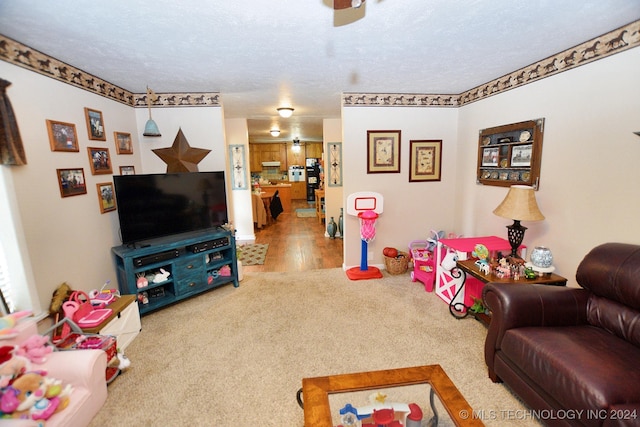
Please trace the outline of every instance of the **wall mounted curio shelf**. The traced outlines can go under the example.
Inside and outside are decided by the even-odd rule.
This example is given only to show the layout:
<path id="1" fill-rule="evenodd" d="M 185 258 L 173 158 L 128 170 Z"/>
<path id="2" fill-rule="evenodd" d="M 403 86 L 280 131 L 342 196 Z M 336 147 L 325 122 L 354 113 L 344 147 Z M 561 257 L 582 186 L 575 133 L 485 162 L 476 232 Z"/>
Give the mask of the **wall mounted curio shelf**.
<path id="1" fill-rule="evenodd" d="M 477 183 L 496 186 L 529 185 L 535 189 L 539 189 L 541 160 L 544 124 L 544 118 L 505 125 L 484 129 L 479 132 L 477 175 Z"/>

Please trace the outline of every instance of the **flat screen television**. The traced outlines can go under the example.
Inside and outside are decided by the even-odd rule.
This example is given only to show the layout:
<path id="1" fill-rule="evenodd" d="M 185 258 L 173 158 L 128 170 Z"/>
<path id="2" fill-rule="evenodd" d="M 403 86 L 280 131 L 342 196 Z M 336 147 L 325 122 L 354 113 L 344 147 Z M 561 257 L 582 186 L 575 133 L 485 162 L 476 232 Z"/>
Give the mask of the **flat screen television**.
<path id="1" fill-rule="evenodd" d="M 160 237 L 214 228 L 223 225 L 228 221 L 225 179 L 223 170 L 213 172 L 199 172 L 129 175 L 117 175 L 113 176 L 121 236 L 123 244 L 133 244 Z"/>

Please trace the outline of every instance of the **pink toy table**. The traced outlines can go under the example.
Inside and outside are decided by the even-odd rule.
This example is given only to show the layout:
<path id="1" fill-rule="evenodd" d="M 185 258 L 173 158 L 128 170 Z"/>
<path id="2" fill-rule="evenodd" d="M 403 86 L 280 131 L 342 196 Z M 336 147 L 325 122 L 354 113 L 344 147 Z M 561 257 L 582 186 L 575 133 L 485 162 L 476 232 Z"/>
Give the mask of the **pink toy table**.
<path id="1" fill-rule="evenodd" d="M 474 304 L 473 298 L 481 298 L 481 293 L 484 283 L 476 279 L 470 277 L 464 282 L 464 276 L 451 273 L 455 270 L 449 271 L 444 269 L 441 265 L 443 259 L 449 251 L 455 251 L 459 260 L 465 260 L 469 258 L 477 244 L 483 244 L 488 250 L 491 257 L 495 257 L 498 251 L 508 255 L 512 251 L 509 242 L 505 239 L 494 236 L 485 236 L 481 237 L 474 237 L 451 239 L 440 239 L 437 244 L 436 251 L 436 267 L 435 292 L 442 300 L 451 305 L 462 303 L 468 307 Z M 526 246 L 520 246 L 520 250 L 521 256 L 524 256 L 524 250 L 526 250 Z M 459 289 L 465 283 L 464 289 Z"/>

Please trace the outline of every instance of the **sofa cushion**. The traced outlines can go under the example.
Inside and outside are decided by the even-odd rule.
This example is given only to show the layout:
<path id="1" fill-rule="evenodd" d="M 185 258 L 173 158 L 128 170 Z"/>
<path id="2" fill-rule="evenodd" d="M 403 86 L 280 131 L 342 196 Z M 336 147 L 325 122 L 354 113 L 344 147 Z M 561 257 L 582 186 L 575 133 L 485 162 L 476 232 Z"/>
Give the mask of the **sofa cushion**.
<path id="1" fill-rule="evenodd" d="M 538 385 L 566 408 L 579 409 L 606 409 L 612 404 L 640 403 L 640 371 L 637 366 L 640 356 L 639 348 L 597 327 L 586 325 L 548 328 L 538 327 L 531 327 L 512 329 L 506 332 L 500 348 L 502 355 L 524 371 L 531 381 Z"/>

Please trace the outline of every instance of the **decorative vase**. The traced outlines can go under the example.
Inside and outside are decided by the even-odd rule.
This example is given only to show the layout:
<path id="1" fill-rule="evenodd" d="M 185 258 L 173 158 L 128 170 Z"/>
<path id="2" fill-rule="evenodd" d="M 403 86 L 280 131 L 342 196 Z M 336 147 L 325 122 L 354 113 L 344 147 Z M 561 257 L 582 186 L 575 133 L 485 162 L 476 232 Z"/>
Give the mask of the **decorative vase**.
<path id="1" fill-rule="evenodd" d="M 336 233 L 337 229 L 337 225 L 335 222 L 333 217 L 331 217 L 330 221 L 327 225 L 327 232 L 332 240 L 333 238 L 334 240 Z"/>
<path id="2" fill-rule="evenodd" d="M 343 236 L 343 208 L 340 208 L 340 214 L 338 222 L 338 231 L 342 240 Z"/>
<path id="3" fill-rule="evenodd" d="M 548 268 L 552 266 L 553 261 L 553 257 L 550 249 L 543 246 L 537 246 L 532 250 L 530 258 L 533 265 L 540 268 Z"/>

